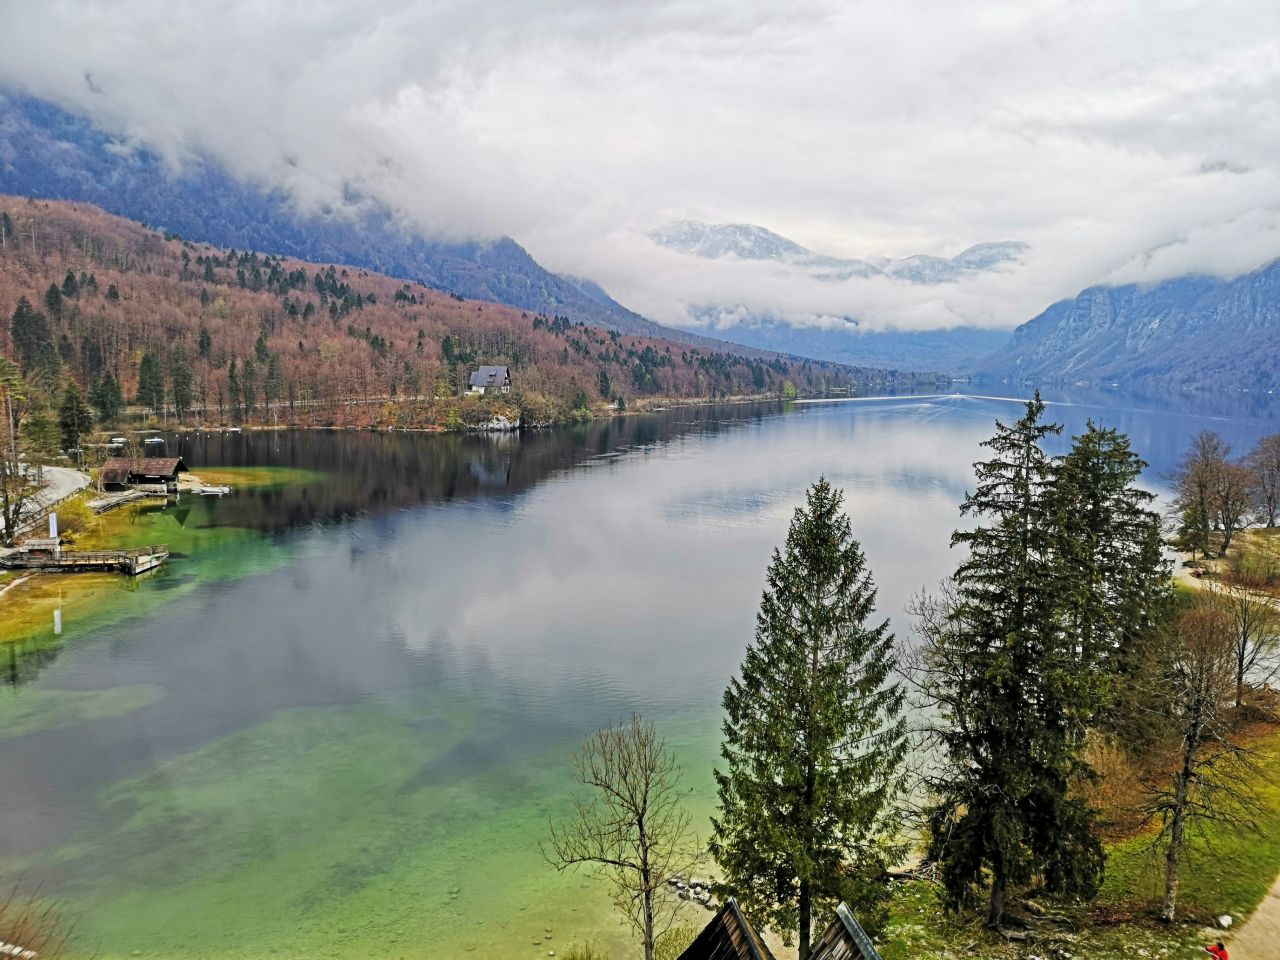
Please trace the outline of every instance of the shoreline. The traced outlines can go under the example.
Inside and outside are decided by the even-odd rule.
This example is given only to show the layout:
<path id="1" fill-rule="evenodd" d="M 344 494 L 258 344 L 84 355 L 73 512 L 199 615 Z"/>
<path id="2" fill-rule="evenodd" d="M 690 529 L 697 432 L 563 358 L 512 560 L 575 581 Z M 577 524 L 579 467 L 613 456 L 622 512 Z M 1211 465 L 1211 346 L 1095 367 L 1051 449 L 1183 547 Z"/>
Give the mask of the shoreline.
<path id="1" fill-rule="evenodd" d="M 853 396 L 803 397 L 787 398 L 772 394 L 748 394 L 715 398 L 667 397 L 638 400 L 622 409 L 609 408 L 591 411 L 591 417 L 525 424 L 519 421 L 512 429 L 497 430 L 465 425 L 454 427 L 441 425 L 417 426 L 400 426 L 393 424 L 365 424 L 323 425 L 296 423 L 249 423 L 229 426 L 225 425 L 181 424 L 133 425 L 133 431 L 188 432 L 230 434 L 249 432 L 282 432 L 292 430 L 336 432 L 352 431 L 451 434 L 517 433 L 561 428 L 622 417 L 646 415 L 672 410 L 713 406 L 738 406 L 756 404 L 787 404 L 806 405 L 853 401 L 916 400 L 970 396 L 969 395 L 940 392 L 911 394 L 875 393 Z M 353 401 L 349 405 L 371 406 L 378 404 L 408 402 L 387 397 L 367 400 Z"/>

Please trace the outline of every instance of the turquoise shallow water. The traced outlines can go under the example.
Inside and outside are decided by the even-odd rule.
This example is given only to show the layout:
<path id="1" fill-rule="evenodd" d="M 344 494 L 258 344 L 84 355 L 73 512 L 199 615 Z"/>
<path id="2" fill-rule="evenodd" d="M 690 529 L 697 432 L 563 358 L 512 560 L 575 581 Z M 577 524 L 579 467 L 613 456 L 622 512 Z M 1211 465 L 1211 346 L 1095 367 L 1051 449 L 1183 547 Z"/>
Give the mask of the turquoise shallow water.
<path id="1" fill-rule="evenodd" d="M 254 536 L 229 538 L 249 561 L 271 551 L 250 576 L 235 577 L 235 556 L 218 553 L 216 576 L 197 549 L 144 589 L 172 595 L 117 623 L 67 622 L 61 644 L 48 648 L 0 694 L 0 761 L 7 776 L 0 812 L 0 872 L 40 886 L 78 918 L 77 945 L 84 953 L 184 957 L 545 956 L 548 948 L 587 938 L 622 949 L 629 941 L 586 876 L 556 874 L 539 852 L 547 821 L 565 811 L 569 755 L 599 725 L 636 709 L 656 721 L 684 762 L 690 804 L 702 824 L 711 810 L 719 696 L 749 640 L 766 564 L 807 484 L 823 473 L 841 487 L 881 590 L 880 607 L 900 632 L 909 597 L 937 582 L 955 563 L 947 545 L 978 449 L 996 417 L 1015 418 L 1018 407 L 999 399 L 938 398 L 686 411 L 519 438 L 472 438 L 358 434 L 169 438 L 193 464 L 279 464 L 323 475 L 198 506 L 181 521 L 201 531 L 253 530 Z M 1212 420 L 1116 405 L 1050 407 L 1073 430 L 1090 417 L 1129 430 L 1158 488 L 1193 432 L 1221 428 L 1241 449 L 1275 425 L 1252 419 Z"/>

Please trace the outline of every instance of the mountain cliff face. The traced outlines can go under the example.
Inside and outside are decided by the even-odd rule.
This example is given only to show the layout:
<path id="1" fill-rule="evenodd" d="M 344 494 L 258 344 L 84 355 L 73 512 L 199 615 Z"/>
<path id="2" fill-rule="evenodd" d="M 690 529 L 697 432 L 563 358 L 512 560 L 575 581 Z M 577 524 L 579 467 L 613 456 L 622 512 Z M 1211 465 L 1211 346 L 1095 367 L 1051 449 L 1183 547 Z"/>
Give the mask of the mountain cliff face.
<path id="1" fill-rule="evenodd" d="M 1280 261 L 1231 280 L 1199 276 L 1180 277 L 1151 286 L 1093 287 L 1071 300 L 1061 301 L 1016 329 L 1007 346 L 975 366 L 974 372 L 983 376 L 1045 381 L 1119 382 L 1130 387 L 1154 389 L 1269 390 L 1280 387 L 1280 265 Z"/>
<path id="2" fill-rule="evenodd" d="M 407 232 L 388 212 L 359 202 L 330 216 L 298 217 L 283 195 L 239 182 L 211 160 L 192 161 L 175 177 L 152 152 L 127 150 L 88 121 L 43 101 L 0 91 L 0 193 L 88 202 L 109 211 L 197 241 L 228 249 L 268 251 L 312 261 L 346 263 L 421 282 L 442 291 L 615 328 L 623 332 L 692 341 L 700 339 L 656 325 L 602 295 L 594 295 L 543 268 L 512 238 L 459 243 L 440 242 Z"/>

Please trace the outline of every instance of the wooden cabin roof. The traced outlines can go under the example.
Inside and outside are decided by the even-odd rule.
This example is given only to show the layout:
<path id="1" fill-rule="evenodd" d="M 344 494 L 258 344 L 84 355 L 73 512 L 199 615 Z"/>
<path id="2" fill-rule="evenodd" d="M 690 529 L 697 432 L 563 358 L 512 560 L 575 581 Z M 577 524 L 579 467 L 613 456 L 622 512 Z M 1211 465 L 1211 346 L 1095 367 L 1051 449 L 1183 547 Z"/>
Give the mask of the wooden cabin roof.
<path id="1" fill-rule="evenodd" d="M 189 471 L 182 458 L 143 458 L 111 458 L 104 463 L 101 469 L 101 477 L 104 483 L 127 483 L 130 477 L 164 477 L 175 476 L 179 473 Z"/>
<path id="2" fill-rule="evenodd" d="M 812 960 L 882 960 L 872 942 L 855 918 L 846 904 L 842 903 L 837 907 L 836 916 L 815 944 L 811 952 Z"/>
<path id="3" fill-rule="evenodd" d="M 688 948 L 680 955 L 679 960 L 774 960 L 773 956 L 742 913 L 735 899 L 730 897 L 721 909 Z"/>

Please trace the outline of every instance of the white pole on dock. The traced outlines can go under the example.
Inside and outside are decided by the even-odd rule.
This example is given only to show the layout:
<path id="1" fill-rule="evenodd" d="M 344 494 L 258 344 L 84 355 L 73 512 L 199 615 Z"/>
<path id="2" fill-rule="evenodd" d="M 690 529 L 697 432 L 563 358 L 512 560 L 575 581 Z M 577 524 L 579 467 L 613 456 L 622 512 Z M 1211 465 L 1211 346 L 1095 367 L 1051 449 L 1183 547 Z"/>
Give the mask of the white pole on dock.
<path id="1" fill-rule="evenodd" d="M 58 530 L 57 513 L 54 511 L 49 513 L 49 537 L 54 543 L 54 552 L 55 556 L 60 556 L 60 546 L 58 534 Z"/>

